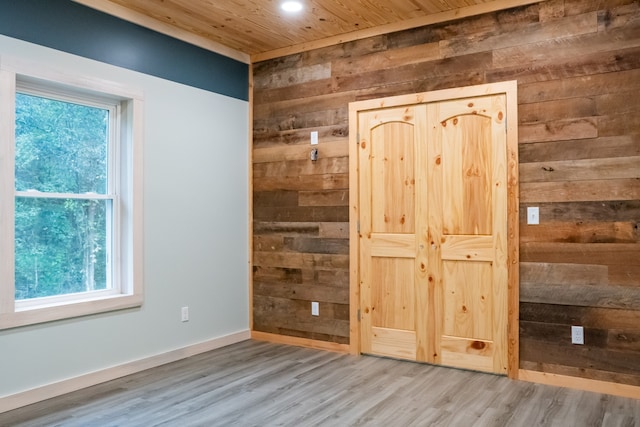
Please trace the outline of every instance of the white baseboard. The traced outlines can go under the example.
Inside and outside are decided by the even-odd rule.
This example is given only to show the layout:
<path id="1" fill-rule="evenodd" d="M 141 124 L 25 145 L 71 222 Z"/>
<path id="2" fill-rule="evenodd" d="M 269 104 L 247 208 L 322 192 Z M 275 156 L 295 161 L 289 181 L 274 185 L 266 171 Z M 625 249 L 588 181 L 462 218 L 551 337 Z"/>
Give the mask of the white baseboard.
<path id="1" fill-rule="evenodd" d="M 176 361 L 205 352 L 250 339 L 251 335 L 249 329 L 210 340 L 146 358 L 71 378 L 14 394 L 0 397 L 0 413 L 4 412 L 95 385 L 158 366 Z"/>

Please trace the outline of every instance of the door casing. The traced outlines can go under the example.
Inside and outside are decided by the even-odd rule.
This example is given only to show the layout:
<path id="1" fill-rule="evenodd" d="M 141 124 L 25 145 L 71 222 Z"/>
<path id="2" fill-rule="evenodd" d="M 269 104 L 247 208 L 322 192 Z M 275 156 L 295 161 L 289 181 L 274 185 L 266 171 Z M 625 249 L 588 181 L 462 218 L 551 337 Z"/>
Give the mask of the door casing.
<path id="1" fill-rule="evenodd" d="M 473 97 L 502 94 L 506 95 L 507 193 L 507 242 L 508 264 L 508 341 L 507 346 L 508 358 L 507 375 L 514 379 L 518 377 L 519 361 L 519 327 L 518 323 L 519 307 L 519 204 L 517 110 L 517 81 L 503 82 L 435 91 L 354 102 L 349 104 L 349 127 L 350 225 L 350 353 L 361 354 L 360 308 L 360 271 L 359 218 L 360 214 L 359 191 L 358 148 L 360 143 L 358 132 L 358 112 L 377 110 L 382 108 L 406 106 Z"/>

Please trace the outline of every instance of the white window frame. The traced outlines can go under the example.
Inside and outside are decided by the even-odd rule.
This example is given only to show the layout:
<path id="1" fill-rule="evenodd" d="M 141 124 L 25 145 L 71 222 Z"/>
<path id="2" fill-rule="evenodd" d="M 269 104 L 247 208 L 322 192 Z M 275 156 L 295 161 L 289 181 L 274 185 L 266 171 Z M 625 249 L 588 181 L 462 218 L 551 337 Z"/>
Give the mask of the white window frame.
<path id="1" fill-rule="evenodd" d="M 143 203 L 142 199 L 143 183 L 143 95 L 142 91 L 92 77 L 54 70 L 46 66 L 0 57 L 0 330 L 39 323 L 141 306 L 143 301 Z M 114 217 L 112 228 L 111 289 L 15 301 L 15 237 L 14 214 L 16 197 L 44 196 L 43 192 L 15 191 L 15 97 L 17 91 L 42 96 L 52 95 L 52 99 L 69 100 L 77 99 L 84 104 L 93 100 L 103 109 L 105 101 L 113 106 L 112 111 L 120 116 L 111 130 L 118 138 L 110 157 L 108 176 L 113 180 L 106 195 L 95 195 L 96 199 L 111 200 Z M 67 198 L 67 194 L 58 195 Z"/>

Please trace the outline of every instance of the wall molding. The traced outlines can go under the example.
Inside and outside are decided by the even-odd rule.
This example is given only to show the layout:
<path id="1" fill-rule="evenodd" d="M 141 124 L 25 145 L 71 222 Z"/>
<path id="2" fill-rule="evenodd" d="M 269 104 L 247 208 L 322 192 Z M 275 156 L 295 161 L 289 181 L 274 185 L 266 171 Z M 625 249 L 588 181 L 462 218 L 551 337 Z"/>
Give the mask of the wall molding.
<path id="1" fill-rule="evenodd" d="M 234 333 L 145 358 L 60 381 L 17 393 L 0 397 L 0 413 L 5 412 L 92 386 L 156 367 L 169 363 L 250 339 L 251 335 L 250 330 L 245 330 Z"/>
<path id="2" fill-rule="evenodd" d="M 347 344 L 342 344 L 330 342 L 297 337 L 275 334 L 256 331 L 251 331 L 251 338 L 258 341 L 263 341 L 273 343 L 289 345 L 342 353 L 350 353 L 350 346 Z"/>
<path id="3" fill-rule="evenodd" d="M 603 381 L 590 379 L 536 371 L 520 369 L 518 373 L 518 379 L 524 381 L 555 386 L 575 389 L 585 391 L 607 394 L 629 398 L 640 399 L 640 387 L 631 385 Z"/>

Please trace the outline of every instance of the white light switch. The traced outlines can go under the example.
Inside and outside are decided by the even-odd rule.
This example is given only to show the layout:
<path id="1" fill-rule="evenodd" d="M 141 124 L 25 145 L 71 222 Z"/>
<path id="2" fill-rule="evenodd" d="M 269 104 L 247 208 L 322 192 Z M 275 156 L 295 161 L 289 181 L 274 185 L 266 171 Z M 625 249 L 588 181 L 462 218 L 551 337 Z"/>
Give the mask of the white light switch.
<path id="1" fill-rule="evenodd" d="M 312 131 L 310 135 L 311 143 L 311 145 L 317 145 L 318 143 L 318 132 L 316 131 Z"/>
<path id="2" fill-rule="evenodd" d="M 534 225 L 540 224 L 539 223 L 539 207 L 528 207 L 527 210 L 527 224 Z"/>
<path id="3" fill-rule="evenodd" d="M 312 302 L 311 305 L 311 312 L 312 316 L 319 316 L 319 303 L 317 302 Z"/>

